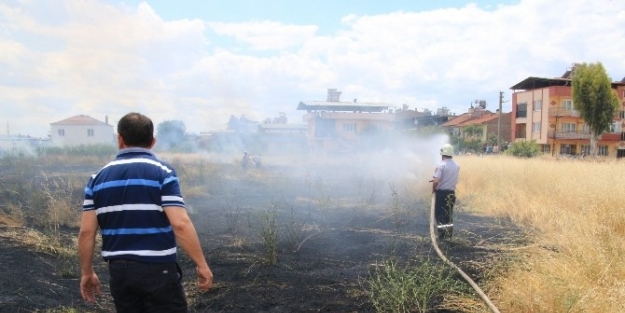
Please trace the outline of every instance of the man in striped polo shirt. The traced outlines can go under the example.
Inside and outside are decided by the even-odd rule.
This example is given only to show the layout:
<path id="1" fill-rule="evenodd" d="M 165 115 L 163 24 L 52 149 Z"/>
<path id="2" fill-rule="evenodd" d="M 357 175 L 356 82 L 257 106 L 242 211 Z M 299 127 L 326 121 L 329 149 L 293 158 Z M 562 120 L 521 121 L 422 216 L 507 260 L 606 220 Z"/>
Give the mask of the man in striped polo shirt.
<path id="1" fill-rule="evenodd" d="M 200 289 L 206 291 L 212 286 L 213 275 L 204 257 L 197 233 L 186 211 L 175 169 L 156 157 L 150 150 L 155 144 L 153 122 L 147 117 L 138 113 L 129 113 L 120 120 L 117 126 L 119 150 L 115 159 L 91 177 L 86 187 L 80 231 L 78 237 L 78 247 L 81 266 L 80 288 L 83 299 L 89 302 L 95 302 L 95 295 L 100 293 L 100 281 L 93 268 L 93 261 L 97 231 L 99 227 L 102 238 L 102 258 L 109 263 L 110 287 L 117 312 L 187 312 L 187 302 L 181 281 L 182 273 L 176 261 L 177 244 L 181 247 L 195 263 Z"/>

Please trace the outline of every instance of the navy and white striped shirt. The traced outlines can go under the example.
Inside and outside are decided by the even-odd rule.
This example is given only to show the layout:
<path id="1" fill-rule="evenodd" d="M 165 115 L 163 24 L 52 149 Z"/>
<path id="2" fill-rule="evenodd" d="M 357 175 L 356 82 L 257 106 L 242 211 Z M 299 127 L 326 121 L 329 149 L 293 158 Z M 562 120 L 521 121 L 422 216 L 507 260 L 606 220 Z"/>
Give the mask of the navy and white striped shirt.
<path id="1" fill-rule="evenodd" d="M 175 206 L 185 209 L 177 175 L 173 168 L 156 157 L 150 150 L 142 148 L 128 148 L 119 151 L 114 161 L 107 164 L 96 174 L 92 175 L 85 189 L 83 211 L 95 210 L 102 236 L 102 255 L 104 260 L 117 259 L 128 259 L 143 262 L 176 262 L 176 242 L 172 227 L 162 207 Z"/>

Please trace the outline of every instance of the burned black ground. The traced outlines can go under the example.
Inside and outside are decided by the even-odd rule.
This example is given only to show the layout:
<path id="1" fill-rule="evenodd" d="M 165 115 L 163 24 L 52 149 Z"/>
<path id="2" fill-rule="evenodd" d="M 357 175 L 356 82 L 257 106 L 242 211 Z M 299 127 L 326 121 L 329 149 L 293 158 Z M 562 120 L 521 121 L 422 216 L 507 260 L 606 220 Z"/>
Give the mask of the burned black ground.
<path id="1" fill-rule="evenodd" d="M 401 187 L 400 180 L 389 182 L 387 177 L 366 177 L 361 173 L 330 168 L 304 168 L 272 167 L 242 173 L 236 167 L 214 173 L 205 190 L 195 191 L 185 198 L 215 278 L 215 287 L 208 293 L 199 293 L 195 287 L 194 265 L 181 253 L 180 262 L 185 274 L 184 280 L 192 312 L 375 312 L 366 292 L 366 279 L 378 264 L 391 257 L 406 262 L 418 258 L 438 259 L 429 241 L 429 202 L 420 201 L 410 189 Z M 78 288 L 78 260 L 61 257 L 53 251 L 39 248 L 26 239 L 28 228 L 11 226 L 5 223 L 0 232 L 0 312 L 113 312 L 112 300 L 108 291 L 108 276 L 106 264 L 96 258 L 96 269 L 103 283 L 103 292 L 96 305 L 87 305 L 81 300 Z M 456 233 L 453 242 L 442 246 L 450 259 L 455 262 L 479 283 L 487 283 L 487 278 L 504 265 L 510 254 L 500 247 L 521 243 L 525 240 L 521 231 L 506 221 L 471 215 L 460 202 L 455 217 Z M 268 247 L 261 234 L 271 216 L 276 216 L 279 236 L 277 260 L 273 265 L 268 260 Z M 78 228 L 62 228 L 60 235 L 70 247 Z M 442 310 L 438 312 L 469 312 L 462 309 Z"/>

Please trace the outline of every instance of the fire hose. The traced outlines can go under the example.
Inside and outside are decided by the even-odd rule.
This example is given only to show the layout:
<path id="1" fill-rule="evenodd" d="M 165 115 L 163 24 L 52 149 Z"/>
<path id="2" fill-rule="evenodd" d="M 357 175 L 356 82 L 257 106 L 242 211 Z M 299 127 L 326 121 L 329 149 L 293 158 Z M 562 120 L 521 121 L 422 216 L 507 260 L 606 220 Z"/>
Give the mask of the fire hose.
<path id="1" fill-rule="evenodd" d="M 453 268 L 463 277 L 465 281 L 469 283 L 482 299 L 486 303 L 493 313 L 500 313 L 497 307 L 493 304 L 489 298 L 473 280 L 461 269 L 448 259 L 447 259 L 438 246 L 437 239 L 435 232 L 435 197 L 433 194 L 431 203 L 430 226 L 430 235 L 433 247 L 440 258 L 447 264 Z"/>

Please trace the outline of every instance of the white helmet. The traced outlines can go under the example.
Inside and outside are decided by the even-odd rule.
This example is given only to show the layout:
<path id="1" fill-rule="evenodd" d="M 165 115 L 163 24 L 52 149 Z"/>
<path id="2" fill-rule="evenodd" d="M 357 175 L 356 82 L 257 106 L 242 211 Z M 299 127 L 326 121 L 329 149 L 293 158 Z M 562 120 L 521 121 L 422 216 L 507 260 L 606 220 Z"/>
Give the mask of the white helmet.
<path id="1" fill-rule="evenodd" d="M 440 150 L 440 154 L 443 156 L 453 156 L 454 152 L 454 150 L 453 146 L 449 144 L 446 144 L 442 146 Z"/>

